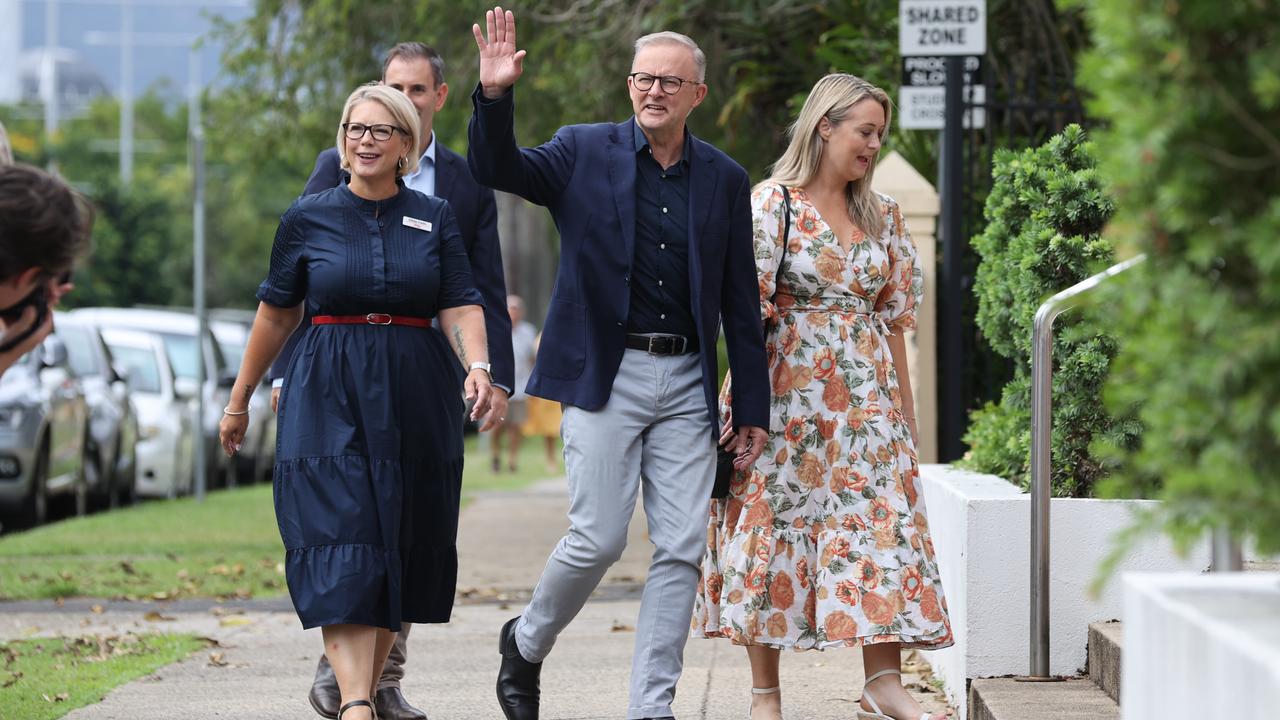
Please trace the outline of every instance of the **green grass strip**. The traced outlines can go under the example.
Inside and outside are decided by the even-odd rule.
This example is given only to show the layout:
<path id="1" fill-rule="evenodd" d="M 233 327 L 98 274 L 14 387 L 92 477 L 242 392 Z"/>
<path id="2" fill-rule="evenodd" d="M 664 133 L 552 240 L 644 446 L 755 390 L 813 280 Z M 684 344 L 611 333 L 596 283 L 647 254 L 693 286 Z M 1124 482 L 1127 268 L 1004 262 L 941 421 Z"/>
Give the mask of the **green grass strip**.
<path id="1" fill-rule="evenodd" d="M 207 642 L 190 634 L 129 634 L 124 636 L 73 638 L 43 638 L 0 643 L 0 716 L 29 720 L 55 720 L 78 708 L 101 701 L 112 689 L 137 678 L 145 676 L 206 646 Z"/>
<path id="2" fill-rule="evenodd" d="M 271 487 L 266 484 L 210 493 L 203 505 L 192 498 L 141 503 L 137 506 L 71 519 L 0 538 L 0 600 L 31 600 L 76 597 L 162 600 L 192 598 L 248 599 L 278 597 L 286 592 L 283 571 L 284 551 L 276 524 Z M 541 441 L 526 440 L 521 447 L 517 472 L 492 472 L 487 448 L 474 436 L 467 438 L 463 485 L 465 495 L 486 491 L 519 489 L 550 474 L 544 466 Z"/>

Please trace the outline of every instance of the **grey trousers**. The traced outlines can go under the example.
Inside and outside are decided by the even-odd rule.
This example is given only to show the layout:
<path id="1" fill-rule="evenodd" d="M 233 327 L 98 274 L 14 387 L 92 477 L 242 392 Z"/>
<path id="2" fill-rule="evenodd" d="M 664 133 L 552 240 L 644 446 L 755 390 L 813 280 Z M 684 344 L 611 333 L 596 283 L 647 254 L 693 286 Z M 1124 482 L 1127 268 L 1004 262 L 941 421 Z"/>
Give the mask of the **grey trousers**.
<path id="1" fill-rule="evenodd" d="M 516 643 L 525 659 L 540 663 L 550 652 L 558 636 L 581 609 L 609 567 L 622 556 L 638 492 L 642 490 L 649 537 L 655 547 L 645 585 L 636 630 L 627 717 L 633 719 L 672 716 L 671 705 L 682 669 L 700 563 L 705 549 L 708 500 L 714 476 L 715 450 L 711 424 L 701 385 L 702 375 L 699 355 L 659 356 L 627 349 L 606 406 L 595 412 L 566 406 L 562 426 L 570 496 L 569 531 L 556 545 L 516 629 Z"/>
<path id="2" fill-rule="evenodd" d="M 406 661 L 406 642 L 413 624 L 403 623 L 384 665 L 377 689 L 392 687 L 399 688 L 404 674 L 403 666 Z M 326 654 L 322 653 L 319 660 L 317 671 L 317 678 L 321 673 L 328 674 L 333 674 Z"/>

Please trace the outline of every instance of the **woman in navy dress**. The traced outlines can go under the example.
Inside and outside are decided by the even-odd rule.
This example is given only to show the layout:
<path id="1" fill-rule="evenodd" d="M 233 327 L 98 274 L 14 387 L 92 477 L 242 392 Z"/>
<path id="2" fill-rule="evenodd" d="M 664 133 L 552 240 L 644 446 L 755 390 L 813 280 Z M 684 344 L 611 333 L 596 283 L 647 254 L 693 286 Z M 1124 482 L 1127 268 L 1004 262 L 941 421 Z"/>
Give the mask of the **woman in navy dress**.
<path id="1" fill-rule="evenodd" d="M 369 720 L 376 683 L 401 622 L 440 623 L 449 621 L 455 590 L 457 563 L 455 545 L 463 455 L 463 394 L 476 401 L 472 419 L 487 413 L 491 393 L 481 304 L 454 216 L 446 202 L 409 189 L 398 178 L 416 169 L 419 126 L 416 111 L 404 95 L 383 85 L 358 88 L 346 102 L 337 141 L 343 167 L 351 172 L 350 184 L 299 199 L 282 217 L 273 248 L 269 273 L 257 292 L 261 301 L 233 395 L 220 427 L 224 450 L 234 454 L 245 435 L 249 397 L 303 315 L 304 300 L 315 317 L 289 367 L 279 407 L 279 442 L 274 482 L 275 511 L 286 550 L 286 576 L 293 603 L 305 628 L 320 627 L 340 688 L 345 720 Z"/>

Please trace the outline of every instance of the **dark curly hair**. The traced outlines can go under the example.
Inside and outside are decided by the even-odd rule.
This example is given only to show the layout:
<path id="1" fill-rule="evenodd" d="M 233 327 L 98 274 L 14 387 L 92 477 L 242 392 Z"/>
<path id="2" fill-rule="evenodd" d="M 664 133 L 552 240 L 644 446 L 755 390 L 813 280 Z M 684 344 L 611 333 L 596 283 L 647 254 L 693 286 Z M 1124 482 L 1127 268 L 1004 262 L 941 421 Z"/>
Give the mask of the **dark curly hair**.
<path id="1" fill-rule="evenodd" d="M 40 267 L 44 274 L 54 276 L 70 269 L 76 259 L 88 250 L 93 218 L 93 207 L 83 196 L 57 177 L 32 166 L 16 164 L 0 167 L 0 280 L 10 278 L 32 267 Z"/>

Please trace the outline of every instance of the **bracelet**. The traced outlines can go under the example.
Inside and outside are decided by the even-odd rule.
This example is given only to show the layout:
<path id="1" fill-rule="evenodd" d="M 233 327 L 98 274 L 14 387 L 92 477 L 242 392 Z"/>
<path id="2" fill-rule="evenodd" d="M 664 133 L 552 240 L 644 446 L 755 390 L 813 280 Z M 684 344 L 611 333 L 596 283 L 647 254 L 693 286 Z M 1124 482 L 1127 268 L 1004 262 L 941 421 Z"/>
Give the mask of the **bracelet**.
<path id="1" fill-rule="evenodd" d="M 228 406 L 223 409 L 223 415 L 234 416 L 240 416 L 247 415 L 249 412 L 248 408 L 242 411 L 236 412 L 231 411 Z"/>

